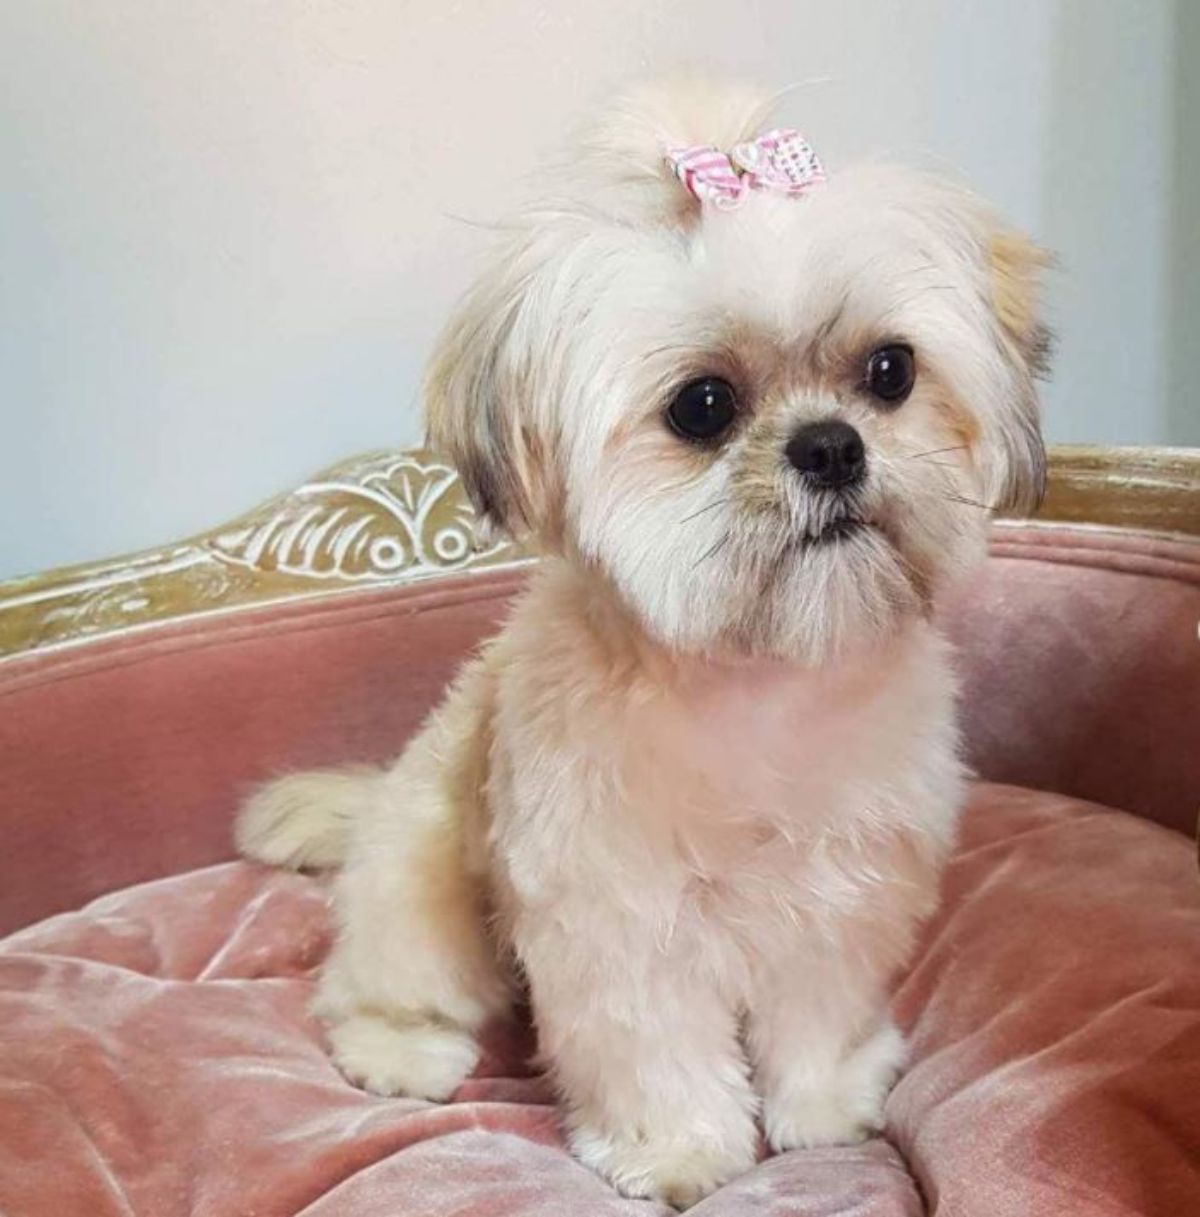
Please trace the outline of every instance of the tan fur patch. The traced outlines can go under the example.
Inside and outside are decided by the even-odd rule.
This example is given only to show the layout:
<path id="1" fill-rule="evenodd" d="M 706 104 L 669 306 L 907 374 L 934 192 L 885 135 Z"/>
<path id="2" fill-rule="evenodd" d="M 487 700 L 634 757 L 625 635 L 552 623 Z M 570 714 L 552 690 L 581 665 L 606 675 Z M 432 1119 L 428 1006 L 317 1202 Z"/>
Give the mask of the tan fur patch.
<path id="1" fill-rule="evenodd" d="M 785 466 L 782 455 L 784 440 L 783 416 L 777 411 L 774 417 L 759 422 L 748 434 L 730 479 L 731 492 L 740 509 L 753 516 L 776 515 L 780 512 L 780 475 Z"/>
<path id="2" fill-rule="evenodd" d="M 1051 262 L 1050 255 L 1025 236 L 1012 232 L 1001 232 L 992 237 L 989 246 L 989 259 L 994 307 L 999 320 L 1011 337 L 1024 349 L 1036 340 L 1038 329 L 1037 311 L 1039 277 Z"/>
<path id="3" fill-rule="evenodd" d="M 973 412 L 962 403 L 947 395 L 940 395 L 933 404 L 945 422 L 948 431 L 953 438 L 969 448 L 973 447 L 980 437 L 981 431 L 979 423 Z"/>

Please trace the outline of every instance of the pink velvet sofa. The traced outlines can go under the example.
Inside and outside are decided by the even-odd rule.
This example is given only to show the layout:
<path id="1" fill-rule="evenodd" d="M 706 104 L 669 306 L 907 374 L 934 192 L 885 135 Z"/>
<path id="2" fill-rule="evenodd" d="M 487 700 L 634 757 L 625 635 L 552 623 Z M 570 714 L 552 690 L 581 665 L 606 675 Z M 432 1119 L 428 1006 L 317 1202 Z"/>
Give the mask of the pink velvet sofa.
<path id="1" fill-rule="evenodd" d="M 482 1066 L 446 1106 L 370 1096 L 346 1084 L 329 1061 L 306 1003 L 330 933 L 323 877 L 277 873 L 232 859 L 229 823 L 240 798 L 258 781 L 296 767 L 388 759 L 399 750 L 464 654 L 496 626 L 528 568 L 514 549 L 480 550 L 450 471 L 423 454 L 381 454 L 340 469 L 227 529 L 156 554 L 0 587 L 0 809 L 0 1211 L 8 1217 L 267 1217 L 634 1216 L 668 1211 L 621 1198 L 566 1154 L 549 1088 L 529 1065 L 533 1034 L 521 1020 L 489 1029 Z M 773 1156 L 699 1205 L 697 1214 L 1037 1217 L 1044 1215 L 1200 1215 L 1200 884 L 1193 836 L 1200 791 L 1200 536 L 1194 456 L 1057 454 L 1048 518 L 998 525 L 989 564 L 945 611 L 961 656 L 968 753 L 979 776 L 937 913 L 910 970 L 895 979 L 894 1008 L 912 1043 L 912 1063 L 889 1100 L 885 1135 L 859 1146 Z"/>

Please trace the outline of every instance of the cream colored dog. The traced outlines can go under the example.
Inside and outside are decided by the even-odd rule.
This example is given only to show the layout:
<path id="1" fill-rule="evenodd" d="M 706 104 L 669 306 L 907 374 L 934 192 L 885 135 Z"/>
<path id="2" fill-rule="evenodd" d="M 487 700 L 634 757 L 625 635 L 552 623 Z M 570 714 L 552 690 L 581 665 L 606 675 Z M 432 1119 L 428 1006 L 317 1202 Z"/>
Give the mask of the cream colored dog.
<path id="1" fill-rule="evenodd" d="M 248 856 L 288 866 L 340 866 L 334 893 L 339 933 L 316 997 L 338 1065 L 374 1092 L 446 1099 L 478 1060 L 473 1032 L 527 985 L 544 1061 L 559 1089 L 574 1151 L 626 1193 L 687 1205 L 754 1163 L 758 1116 L 774 1149 L 855 1141 L 877 1127 L 905 1049 L 887 1011 L 887 986 L 932 907 L 962 794 L 950 658 L 930 619 L 939 592 L 983 555 L 990 507 L 1025 509 L 1039 500 L 1044 472 L 1034 381 L 1045 343 L 1033 306 L 1040 253 L 962 189 L 913 170 L 875 166 L 841 171 L 794 193 L 752 188 L 725 207 L 663 155 L 698 144 L 726 150 L 758 132 L 756 107 L 740 92 L 698 85 L 641 91 L 614 108 L 581 143 L 544 205 L 522 217 L 444 335 L 427 384 L 431 441 L 455 460 L 475 504 L 499 527 L 530 537 L 544 555 L 502 634 L 466 667 L 445 701 L 391 769 L 291 776 L 257 794 L 239 820 L 238 843 Z"/>

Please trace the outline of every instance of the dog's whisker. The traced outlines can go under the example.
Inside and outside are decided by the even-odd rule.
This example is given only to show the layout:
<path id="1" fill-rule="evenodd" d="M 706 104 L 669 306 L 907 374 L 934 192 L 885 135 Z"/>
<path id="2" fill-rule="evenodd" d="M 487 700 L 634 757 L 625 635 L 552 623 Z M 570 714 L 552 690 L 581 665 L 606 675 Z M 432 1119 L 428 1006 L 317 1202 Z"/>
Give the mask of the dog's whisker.
<path id="1" fill-rule="evenodd" d="M 903 314 L 910 306 L 924 295 L 931 292 L 958 292 L 959 288 L 953 284 L 946 284 L 937 283 L 925 285 L 897 302 L 884 314 L 887 319 Z"/>
<path id="2" fill-rule="evenodd" d="M 956 445 L 906 455 L 905 459 L 921 459 L 942 454 L 959 451 L 965 451 L 968 445 Z"/>
<path id="3" fill-rule="evenodd" d="M 694 348 L 684 343 L 667 343 L 645 350 L 640 357 L 643 362 L 648 362 L 662 355 L 677 354 L 694 350 Z"/>
<path id="4" fill-rule="evenodd" d="M 939 496 L 947 501 L 951 501 L 978 508 L 989 512 L 993 512 L 997 510 L 996 506 L 989 505 L 967 497 L 951 494 Z"/>
<path id="5" fill-rule="evenodd" d="M 713 510 L 723 505 L 728 504 L 730 500 L 730 496 L 722 496 L 682 518 L 680 523 L 686 523 L 709 511 Z"/>
<path id="6" fill-rule="evenodd" d="M 693 570 L 697 567 L 714 556 L 731 540 L 731 533 L 725 532 L 719 540 L 705 552 L 693 565 Z"/>

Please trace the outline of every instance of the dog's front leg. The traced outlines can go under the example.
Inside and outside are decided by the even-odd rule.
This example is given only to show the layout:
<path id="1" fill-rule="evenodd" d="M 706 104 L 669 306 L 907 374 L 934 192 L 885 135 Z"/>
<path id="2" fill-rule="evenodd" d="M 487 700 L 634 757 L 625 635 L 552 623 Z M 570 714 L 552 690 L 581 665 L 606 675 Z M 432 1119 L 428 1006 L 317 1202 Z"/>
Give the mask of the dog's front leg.
<path id="1" fill-rule="evenodd" d="M 633 925 L 593 905 L 571 933 L 567 918 L 524 928 L 517 945 L 529 979 L 541 1050 L 562 1094 L 574 1152 L 582 1161 L 608 1178 L 626 1195 L 659 1199 L 682 1209 L 754 1164 L 756 1151 L 755 1102 L 739 1040 L 736 1016 L 722 996 L 686 962 L 656 948 L 649 928 Z"/>
<path id="2" fill-rule="evenodd" d="M 775 1150 L 857 1142 L 883 1126 L 885 1100 L 905 1060 L 905 1044 L 888 1011 L 888 980 L 909 956 L 918 926 L 936 904 L 938 871 L 946 834 L 935 829 L 829 842 L 820 854 L 810 858 L 803 891 L 835 892 L 839 899 L 801 907 L 806 916 L 802 933 L 786 940 L 764 943 L 751 983 L 748 1005 L 747 1043 L 757 1089 L 762 1098 L 764 1131 Z M 950 823 L 949 811 L 940 821 Z"/>
<path id="3" fill-rule="evenodd" d="M 904 1041 L 888 1015 L 882 974 L 863 961 L 827 950 L 816 950 L 762 971 L 757 979 L 750 1011 L 748 1043 L 755 1070 L 755 1083 L 763 1100 L 764 1129 L 774 1150 L 858 1142 L 882 1126 L 884 1102 L 904 1059 Z"/>

